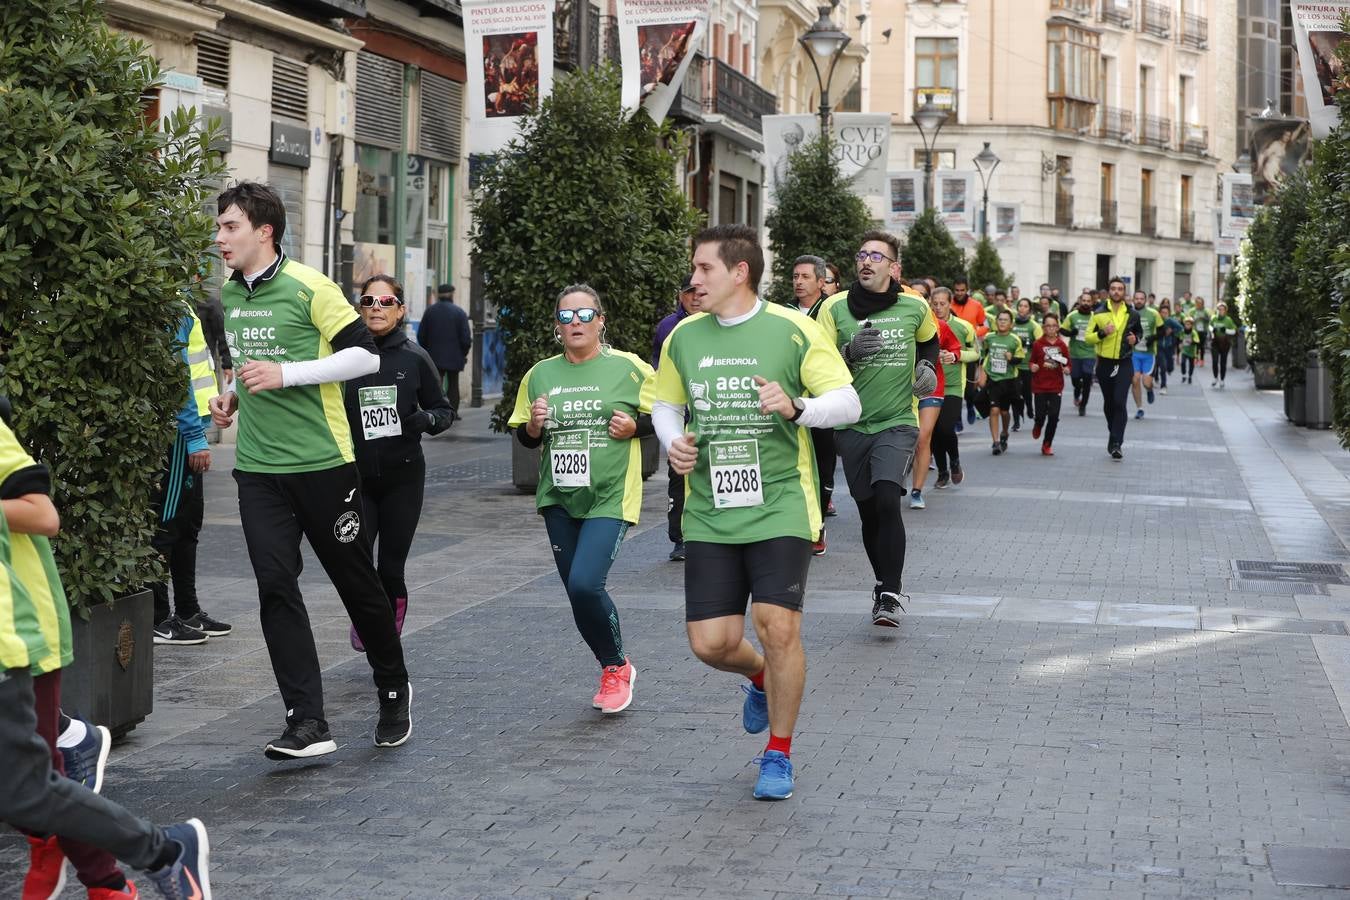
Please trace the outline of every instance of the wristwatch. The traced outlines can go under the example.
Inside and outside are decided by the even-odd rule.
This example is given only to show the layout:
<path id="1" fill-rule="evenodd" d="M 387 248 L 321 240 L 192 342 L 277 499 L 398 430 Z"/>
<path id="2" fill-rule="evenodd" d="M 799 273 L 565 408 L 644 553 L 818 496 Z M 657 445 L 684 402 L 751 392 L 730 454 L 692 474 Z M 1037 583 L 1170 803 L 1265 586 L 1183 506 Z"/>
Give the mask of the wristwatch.
<path id="1" fill-rule="evenodd" d="M 796 422 L 805 411 L 804 400 L 799 396 L 792 401 L 795 411 L 789 421 Z"/>

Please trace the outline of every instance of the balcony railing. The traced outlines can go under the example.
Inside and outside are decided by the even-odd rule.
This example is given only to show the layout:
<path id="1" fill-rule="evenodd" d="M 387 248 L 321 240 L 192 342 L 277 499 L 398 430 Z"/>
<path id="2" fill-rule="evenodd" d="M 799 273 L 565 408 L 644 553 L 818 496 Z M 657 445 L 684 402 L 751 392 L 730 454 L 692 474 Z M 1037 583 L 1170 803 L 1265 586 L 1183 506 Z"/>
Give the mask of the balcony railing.
<path id="1" fill-rule="evenodd" d="M 1083 16 L 1089 16 L 1093 13 L 1094 0 L 1051 0 L 1050 6 L 1052 10 L 1057 12 L 1061 11 Z"/>
<path id="2" fill-rule="evenodd" d="M 1172 20 L 1172 11 L 1168 6 L 1153 0 L 1144 0 L 1141 4 L 1141 31 L 1160 37 L 1167 37 L 1171 34 Z"/>
<path id="3" fill-rule="evenodd" d="M 1156 205 L 1141 206 L 1141 223 L 1140 234 L 1144 236 L 1157 237 L 1157 209 Z"/>
<path id="4" fill-rule="evenodd" d="M 722 61 L 710 59 L 709 63 L 713 68 L 712 93 L 704 108 L 711 112 L 725 115 L 730 119 L 758 133 L 762 130 L 762 115 L 773 115 L 777 111 L 775 95 L 757 85 L 754 81 Z"/>
<path id="5" fill-rule="evenodd" d="M 1127 140 L 1134 133 L 1134 120 L 1133 113 L 1129 110 L 1115 107 L 1103 106 L 1102 110 L 1099 129 L 1101 137 L 1120 140 Z"/>
<path id="6" fill-rule="evenodd" d="M 1125 29 L 1133 29 L 1134 17 L 1134 8 L 1132 0 L 1102 0 L 1101 20 Z"/>
<path id="7" fill-rule="evenodd" d="M 1179 235 L 1182 240 L 1195 240 L 1195 222 L 1196 216 L 1193 210 L 1190 211 L 1182 210 L 1179 229 Z"/>
<path id="8" fill-rule="evenodd" d="M 1183 152 L 1204 156 L 1208 150 L 1208 128 L 1204 126 L 1188 124 L 1183 127 L 1182 148 Z"/>
<path id="9" fill-rule="evenodd" d="M 1118 202 L 1114 200 L 1101 199 L 1101 228 L 1103 231 L 1114 232 L 1118 229 Z"/>
<path id="10" fill-rule="evenodd" d="M 707 88 L 707 82 L 705 72 L 707 60 L 702 54 L 695 54 L 672 104 L 670 111 L 672 117 L 696 123 L 702 121 L 702 114 L 711 101 Z"/>
<path id="11" fill-rule="evenodd" d="M 1060 193 L 1056 195 L 1055 210 L 1055 225 L 1061 227 L 1072 227 L 1074 223 L 1074 207 L 1072 195 Z"/>
<path id="12" fill-rule="evenodd" d="M 1198 48 L 1206 48 L 1208 43 L 1208 22 L 1207 18 L 1183 12 L 1180 16 L 1180 29 L 1179 38 L 1181 43 Z"/>
<path id="13" fill-rule="evenodd" d="M 1139 117 L 1141 125 L 1140 141 L 1145 144 L 1163 149 L 1168 148 L 1171 142 L 1171 123 L 1169 119 L 1157 116 L 1145 115 Z"/>

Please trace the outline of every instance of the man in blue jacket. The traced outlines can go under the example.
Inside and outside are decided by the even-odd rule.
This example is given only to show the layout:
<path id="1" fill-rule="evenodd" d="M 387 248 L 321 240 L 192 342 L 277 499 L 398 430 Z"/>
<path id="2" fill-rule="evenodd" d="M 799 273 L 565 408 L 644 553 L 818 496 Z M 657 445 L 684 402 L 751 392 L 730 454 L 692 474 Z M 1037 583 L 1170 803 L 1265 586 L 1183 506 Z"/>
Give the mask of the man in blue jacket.
<path id="1" fill-rule="evenodd" d="M 424 313 L 417 330 L 417 341 L 429 354 L 446 384 L 446 394 L 455 417 L 458 417 L 460 401 L 459 376 L 465 367 L 468 354 L 472 345 L 472 330 L 467 314 L 453 302 L 455 289 L 451 284 L 441 284 L 437 290 L 437 299 Z"/>

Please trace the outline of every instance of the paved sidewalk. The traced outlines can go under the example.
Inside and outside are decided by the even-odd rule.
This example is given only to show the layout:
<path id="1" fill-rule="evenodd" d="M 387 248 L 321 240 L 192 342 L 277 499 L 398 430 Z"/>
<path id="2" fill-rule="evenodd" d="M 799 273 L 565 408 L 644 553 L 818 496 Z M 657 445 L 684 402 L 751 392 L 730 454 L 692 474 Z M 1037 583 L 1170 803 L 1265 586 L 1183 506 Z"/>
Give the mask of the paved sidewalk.
<path id="1" fill-rule="evenodd" d="M 1177 384 L 1127 430 L 1124 462 L 1109 461 L 1098 393 L 1086 418 L 1064 418 L 1053 459 L 1042 458 L 1026 424 L 1005 457 L 992 458 L 983 422 L 964 430 L 965 485 L 927 493 L 928 509 L 904 513 L 910 539 L 905 588 L 915 599 L 905 628 L 884 632 L 866 622 L 871 583 L 841 473 L 828 555 L 813 562 L 805 622 L 810 680 L 793 752 L 799 778 L 795 798 L 775 805 L 749 799 L 762 741 L 740 731 L 737 680 L 697 664 L 682 629 L 682 566 L 666 561 L 664 472 L 648 481 L 643 524 L 630 533 L 610 580 L 639 679 L 632 709 L 604 718 L 589 707 L 597 672 L 574 628 L 532 500 L 510 488 L 507 439 L 487 433 L 485 410 L 427 444 L 432 485 L 409 571 L 412 599 L 405 638 L 415 687 L 413 741 L 393 752 L 371 747 L 375 708 L 367 665 L 346 646 L 347 622 L 321 570 L 309 555 L 304 585 L 320 642 L 337 753 L 308 765 L 274 765 L 259 750 L 280 729 L 282 712 L 257 625 L 255 596 L 228 476 L 211 475 L 201 578 L 206 609 L 236 624 L 236 634 L 199 648 L 156 648 L 156 714 L 115 749 L 105 792 L 162 822 L 199 814 L 211 828 L 218 898 L 657 897 L 1251 897 L 1326 897 L 1346 881 L 1350 839 L 1350 636 L 1350 585 L 1293 579 L 1277 565 L 1244 579 L 1233 561 L 1288 562 L 1350 563 L 1350 459 L 1330 436 L 1285 425 L 1278 395 L 1253 392 L 1248 374 L 1235 372 L 1229 391 Z M 25 847 L 11 834 L 0 838 L 0 870 L 22 875 Z"/>

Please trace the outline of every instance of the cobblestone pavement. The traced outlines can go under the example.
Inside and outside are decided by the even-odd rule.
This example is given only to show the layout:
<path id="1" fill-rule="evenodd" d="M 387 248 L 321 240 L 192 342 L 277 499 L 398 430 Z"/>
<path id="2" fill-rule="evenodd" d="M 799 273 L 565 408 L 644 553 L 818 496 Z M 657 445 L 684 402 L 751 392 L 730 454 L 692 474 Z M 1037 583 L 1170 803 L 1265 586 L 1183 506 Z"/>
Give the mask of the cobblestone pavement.
<path id="1" fill-rule="evenodd" d="M 236 624 L 236 634 L 198 648 L 156 648 L 156 713 L 115 749 L 106 794 L 162 822 L 199 814 L 210 826 L 218 898 L 677 897 L 1267 897 L 1330 895 L 1347 875 L 1349 833 L 1350 586 L 1239 576 L 1234 560 L 1346 562 L 1350 517 L 1350 461 L 1329 436 L 1284 425 L 1277 395 L 1257 394 L 1241 372 L 1228 392 L 1177 385 L 1128 428 L 1123 463 L 1108 460 L 1098 394 L 1087 417 L 1063 420 L 1054 459 L 1042 459 L 1026 425 L 1005 457 L 991 458 L 983 422 L 962 433 L 967 483 L 928 495 L 928 509 L 905 513 L 910 540 L 905 587 L 914 600 L 905 628 L 884 633 L 867 623 L 870 582 L 842 477 L 828 555 L 813 562 L 804 628 L 811 672 L 794 751 L 797 795 L 777 805 L 750 800 L 760 740 L 740 731 L 737 679 L 702 667 L 688 651 L 682 628 L 682 567 L 666 561 L 663 472 L 648 481 L 643 524 L 631 532 L 610 579 L 639 684 L 629 712 L 604 718 L 589 707 L 597 672 L 572 624 L 531 499 L 510 488 L 507 439 L 487 433 L 484 410 L 427 444 L 432 486 L 408 573 L 413 595 L 405 638 L 415 684 L 414 739 L 400 750 L 378 751 L 369 742 L 376 710 L 367 665 L 346 646 L 347 620 L 312 557 L 304 581 L 320 644 L 337 753 L 305 766 L 265 761 L 260 746 L 279 732 L 282 712 L 257 625 L 255 596 L 223 449 L 211 478 L 200 575 L 204 607 Z M 21 875 L 25 848 L 12 834 L 0 839 L 0 869 Z"/>

